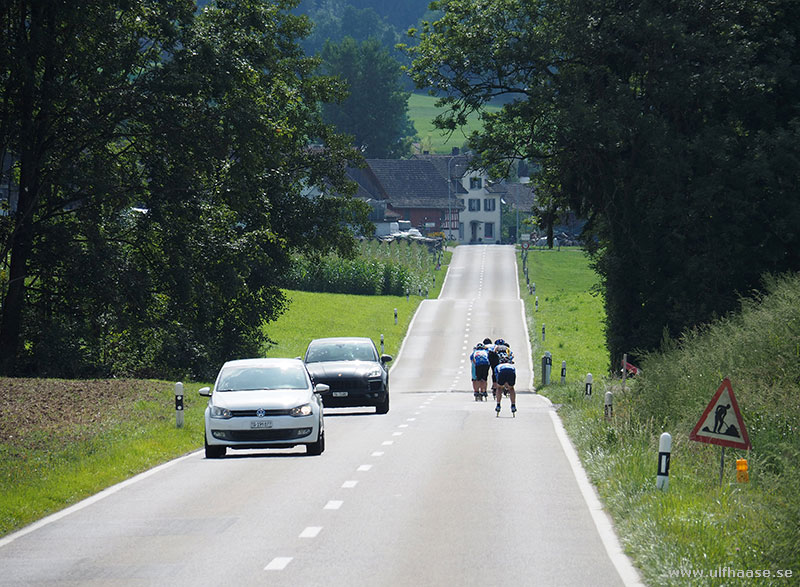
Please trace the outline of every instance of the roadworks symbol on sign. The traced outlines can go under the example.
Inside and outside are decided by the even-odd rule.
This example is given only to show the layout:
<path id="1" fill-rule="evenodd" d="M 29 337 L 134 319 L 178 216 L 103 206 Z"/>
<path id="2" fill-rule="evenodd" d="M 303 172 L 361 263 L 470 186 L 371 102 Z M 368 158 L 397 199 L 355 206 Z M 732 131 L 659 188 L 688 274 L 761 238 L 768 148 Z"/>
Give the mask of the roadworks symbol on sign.
<path id="1" fill-rule="evenodd" d="M 692 431 L 689 436 L 691 440 L 724 446 L 749 450 L 751 447 L 748 435 L 729 379 L 725 378 Z"/>

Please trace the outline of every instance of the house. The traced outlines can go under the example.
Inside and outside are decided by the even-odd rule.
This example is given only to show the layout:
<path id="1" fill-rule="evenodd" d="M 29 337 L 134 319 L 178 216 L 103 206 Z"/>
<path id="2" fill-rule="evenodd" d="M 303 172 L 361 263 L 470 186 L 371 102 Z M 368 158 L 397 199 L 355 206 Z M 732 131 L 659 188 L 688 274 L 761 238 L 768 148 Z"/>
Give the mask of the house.
<path id="1" fill-rule="evenodd" d="M 471 156 L 454 149 L 450 155 L 421 154 L 409 159 L 368 159 L 364 168 L 348 168 L 348 174 L 358 185 L 356 196 L 369 202 L 373 209 L 372 221 L 376 224 L 377 234 L 383 234 L 399 221 L 405 221 L 425 235 L 441 231 L 449 239 L 464 243 L 499 243 L 502 239 L 502 207 L 525 213 L 529 212 L 533 204 L 533 194 L 529 185 L 511 184 L 490 181 L 487 172 L 471 168 Z M 512 239 L 517 233 L 516 226 L 512 232 Z"/>
<path id="2" fill-rule="evenodd" d="M 463 206 L 441 174 L 430 161 L 415 159 L 404 160 L 396 159 L 367 159 L 365 168 L 348 168 L 348 174 L 358 185 L 357 196 L 370 202 L 374 211 L 379 211 L 385 206 L 384 221 L 389 222 L 401 220 L 410 222 L 411 226 L 419 229 L 422 234 L 438 232 L 454 231 L 458 224 L 458 216 Z"/>

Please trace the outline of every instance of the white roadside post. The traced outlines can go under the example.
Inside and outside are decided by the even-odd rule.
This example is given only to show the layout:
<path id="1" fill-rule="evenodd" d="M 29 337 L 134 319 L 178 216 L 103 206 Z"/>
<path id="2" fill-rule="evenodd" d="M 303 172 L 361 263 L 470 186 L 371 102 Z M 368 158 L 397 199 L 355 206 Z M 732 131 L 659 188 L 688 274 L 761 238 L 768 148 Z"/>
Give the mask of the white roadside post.
<path id="1" fill-rule="evenodd" d="M 669 471 L 671 451 L 671 445 L 672 439 L 670 434 L 665 432 L 660 435 L 658 461 L 658 467 L 656 485 L 657 489 L 664 491 L 668 490 L 669 480 Z"/>
<path id="2" fill-rule="evenodd" d="M 544 323 L 542 326 L 542 342 L 546 341 L 545 340 L 546 332 L 546 326 Z"/>
<path id="3" fill-rule="evenodd" d="M 565 360 L 562 361 L 561 372 L 561 383 L 564 384 L 566 383 L 566 374 L 567 364 Z"/>
<path id="4" fill-rule="evenodd" d="M 176 428 L 182 428 L 184 423 L 184 391 L 182 382 L 177 382 L 174 389 L 175 397 L 176 423 Z"/>
<path id="5" fill-rule="evenodd" d="M 592 395 L 592 391 L 593 377 L 591 373 L 587 373 L 585 380 L 585 396 L 590 396 Z"/>
<path id="6" fill-rule="evenodd" d="M 394 310 L 394 322 L 396 326 L 398 323 L 398 312 L 396 307 Z"/>
<path id="7" fill-rule="evenodd" d="M 550 384 L 551 373 L 552 363 L 552 357 L 551 353 L 547 350 L 542 357 L 542 385 L 546 386 Z"/>
<path id="8" fill-rule="evenodd" d="M 380 336 L 381 356 L 382 355 L 384 354 L 384 335 L 382 334 Z"/>

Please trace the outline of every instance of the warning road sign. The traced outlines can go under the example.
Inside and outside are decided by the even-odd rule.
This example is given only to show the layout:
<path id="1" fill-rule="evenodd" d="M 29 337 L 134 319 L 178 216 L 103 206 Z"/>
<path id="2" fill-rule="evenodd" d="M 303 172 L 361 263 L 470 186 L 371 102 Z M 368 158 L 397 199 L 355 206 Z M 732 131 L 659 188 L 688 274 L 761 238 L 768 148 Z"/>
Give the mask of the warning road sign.
<path id="1" fill-rule="evenodd" d="M 689 436 L 691 440 L 724 446 L 743 449 L 750 449 L 751 447 L 748 435 L 729 379 L 725 378 L 721 384 L 696 425 Z"/>

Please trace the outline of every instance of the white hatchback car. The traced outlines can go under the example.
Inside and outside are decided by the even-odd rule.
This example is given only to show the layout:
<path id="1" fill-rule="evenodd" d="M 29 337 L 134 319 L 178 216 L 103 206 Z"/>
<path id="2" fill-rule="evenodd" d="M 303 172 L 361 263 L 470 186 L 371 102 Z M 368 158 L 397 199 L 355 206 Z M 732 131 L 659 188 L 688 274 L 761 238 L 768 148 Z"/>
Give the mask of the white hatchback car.
<path id="1" fill-rule="evenodd" d="M 324 451 L 325 443 L 322 399 L 320 393 L 328 391 L 328 386 L 321 384 L 314 386 L 303 362 L 299 359 L 257 358 L 230 361 L 222 365 L 213 389 L 206 387 L 199 390 L 200 395 L 210 398 L 205 413 L 205 458 L 222 458 L 227 448 L 240 449 L 265 448 L 290 448 L 302 444 L 306 445 L 307 454 L 318 455 Z"/>

